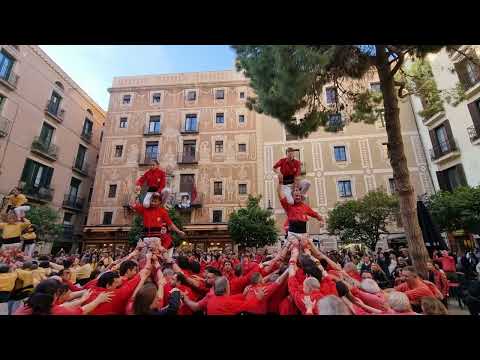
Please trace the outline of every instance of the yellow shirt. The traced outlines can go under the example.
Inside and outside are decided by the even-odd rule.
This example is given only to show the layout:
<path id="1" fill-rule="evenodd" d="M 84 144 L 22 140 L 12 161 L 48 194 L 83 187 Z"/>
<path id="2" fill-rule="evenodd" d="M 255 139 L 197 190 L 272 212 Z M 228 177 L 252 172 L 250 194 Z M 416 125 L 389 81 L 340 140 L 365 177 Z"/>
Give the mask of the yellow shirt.
<path id="1" fill-rule="evenodd" d="M 33 286 L 33 271 L 31 270 L 18 269 L 16 270 L 18 277 L 18 279 L 22 281 L 21 289 L 31 285 Z"/>
<path id="2" fill-rule="evenodd" d="M 34 270 L 32 270 L 32 282 L 34 287 L 36 287 L 40 281 L 41 281 L 47 278 L 46 272 L 44 268 L 38 268 Z"/>
<path id="3" fill-rule="evenodd" d="M 4 239 L 8 239 L 12 238 L 19 237 L 22 235 L 22 231 L 26 228 L 30 226 L 32 224 L 28 221 L 24 222 L 16 222 L 12 224 L 8 223 L 0 223 L 0 229 L 2 229 L 2 238 Z"/>
<path id="4" fill-rule="evenodd" d="M 36 240 L 37 237 L 35 232 L 29 232 L 22 234 L 21 238 L 23 239 L 21 240 Z"/>
<path id="5" fill-rule="evenodd" d="M 76 267 L 75 269 L 77 277 L 77 280 L 81 280 L 84 279 L 89 278 L 93 270 L 91 265 L 89 263 L 85 264 L 86 265 Z"/>
<path id="6" fill-rule="evenodd" d="M 1 273 L 0 276 L 0 291 L 2 291 L 11 292 L 14 288 L 17 277 L 17 273 L 15 272 L 11 272 L 7 273 Z"/>
<path id="7" fill-rule="evenodd" d="M 8 198 L 8 204 L 14 206 L 14 207 L 18 207 L 23 205 L 28 202 L 28 201 L 25 195 L 21 194 L 17 195 L 18 196 L 10 195 Z"/>
<path id="8" fill-rule="evenodd" d="M 74 285 L 77 281 L 77 276 L 76 267 L 73 267 L 73 266 L 69 269 L 71 270 L 70 275 L 70 280 Z"/>

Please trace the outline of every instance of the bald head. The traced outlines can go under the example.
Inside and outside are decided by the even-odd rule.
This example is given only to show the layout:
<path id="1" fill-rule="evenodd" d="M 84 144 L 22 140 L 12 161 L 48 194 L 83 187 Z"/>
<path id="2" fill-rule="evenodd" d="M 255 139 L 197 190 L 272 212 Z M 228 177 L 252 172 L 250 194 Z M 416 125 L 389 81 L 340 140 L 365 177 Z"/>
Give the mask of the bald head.
<path id="1" fill-rule="evenodd" d="M 304 281 L 303 285 L 304 293 L 308 295 L 309 294 L 316 290 L 319 290 L 320 288 L 320 283 L 317 278 L 311 277 L 307 277 Z"/>
<path id="2" fill-rule="evenodd" d="M 215 295 L 220 296 L 224 295 L 228 295 L 228 280 L 226 277 L 222 276 L 216 279 L 214 285 L 214 291 Z"/>

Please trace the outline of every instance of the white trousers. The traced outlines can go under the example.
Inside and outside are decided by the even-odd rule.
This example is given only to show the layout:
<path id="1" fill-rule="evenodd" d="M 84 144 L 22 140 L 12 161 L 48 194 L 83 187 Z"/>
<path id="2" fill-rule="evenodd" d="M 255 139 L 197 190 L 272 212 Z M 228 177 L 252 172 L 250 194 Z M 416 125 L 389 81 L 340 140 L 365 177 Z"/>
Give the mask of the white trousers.
<path id="1" fill-rule="evenodd" d="M 161 193 L 161 201 L 162 205 L 165 205 L 169 198 L 171 193 L 171 190 L 168 188 L 164 188 Z M 149 208 L 150 206 L 151 199 L 154 193 L 155 192 L 147 192 L 144 199 L 143 203 L 143 207 L 145 208 Z"/>
<path id="2" fill-rule="evenodd" d="M 29 257 L 32 257 L 35 249 L 35 243 L 31 243 L 33 244 L 29 244 L 25 245 L 25 247 L 24 254 Z"/>
<path id="3" fill-rule="evenodd" d="M 289 204 L 293 204 L 294 203 L 293 194 L 293 188 L 294 184 L 289 184 L 291 185 L 282 185 L 281 190 L 282 188 L 282 193 L 284 194 L 286 199 Z M 311 183 L 309 180 L 303 179 L 304 180 L 300 180 L 299 185 L 300 192 L 304 195 L 306 194 L 308 190 L 311 185 Z"/>
<path id="4" fill-rule="evenodd" d="M 24 216 L 25 218 L 25 212 L 30 210 L 32 208 L 29 206 L 19 206 L 14 209 L 14 211 L 16 215 L 18 220 L 21 220 Z"/>

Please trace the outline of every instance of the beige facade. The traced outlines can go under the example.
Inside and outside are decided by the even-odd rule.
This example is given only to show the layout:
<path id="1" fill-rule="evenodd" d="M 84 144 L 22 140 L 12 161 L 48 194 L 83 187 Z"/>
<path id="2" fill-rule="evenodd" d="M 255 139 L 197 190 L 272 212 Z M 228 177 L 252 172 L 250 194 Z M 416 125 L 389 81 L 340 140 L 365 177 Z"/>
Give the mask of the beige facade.
<path id="1" fill-rule="evenodd" d="M 14 186 L 21 186 L 30 203 L 48 204 L 59 211 L 61 220 L 65 225 L 64 240 L 71 243 L 72 239 L 80 239 L 88 210 L 88 198 L 95 174 L 95 170 L 105 112 L 56 64 L 38 46 L 20 45 L 0 45 L 0 193 L 5 196 Z"/>
<path id="2" fill-rule="evenodd" d="M 126 206 L 134 201 L 135 180 L 150 167 L 149 158 L 159 159 L 161 166 L 169 172 L 168 186 L 175 192 L 174 198 L 180 202 L 182 193 L 191 194 L 196 191 L 198 195 L 191 208 L 182 212 L 186 223 L 189 239 L 204 247 L 224 246 L 229 240 L 225 233 L 227 219 L 233 210 L 245 205 L 249 194 L 259 192 L 257 155 L 261 150 L 257 129 L 259 115 L 247 110 L 244 104 L 250 92 L 245 79 L 234 71 L 123 77 L 114 78 L 105 129 L 86 232 L 86 246 L 107 246 L 111 243 L 123 244 L 132 219 L 132 214 Z M 223 232 L 216 241 L 211 240 Z"/>

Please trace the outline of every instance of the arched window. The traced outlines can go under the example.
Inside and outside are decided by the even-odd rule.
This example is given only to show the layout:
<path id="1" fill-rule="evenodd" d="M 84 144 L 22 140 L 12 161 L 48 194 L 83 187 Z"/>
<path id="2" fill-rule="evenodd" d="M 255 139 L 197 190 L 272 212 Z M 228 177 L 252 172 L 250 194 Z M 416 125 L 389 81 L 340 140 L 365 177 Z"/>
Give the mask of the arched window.
<path id="1" fill-rule="evenodd" d="M 64 87 L 63 84 L 58 81 L 56 81 L 55 84 L 57 87 L 63 91 L 64 91 Z"/>

